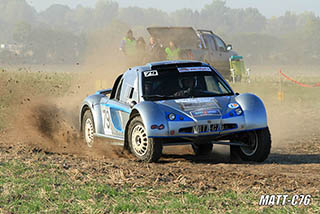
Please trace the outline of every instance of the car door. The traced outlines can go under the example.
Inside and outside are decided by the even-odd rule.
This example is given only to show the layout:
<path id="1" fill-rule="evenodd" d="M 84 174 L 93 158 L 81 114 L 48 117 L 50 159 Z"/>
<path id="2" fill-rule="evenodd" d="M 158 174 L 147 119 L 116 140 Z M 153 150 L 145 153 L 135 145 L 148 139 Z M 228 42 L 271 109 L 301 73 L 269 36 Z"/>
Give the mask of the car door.
<path id="1" fill-rule="evenodd" d="M 110 99 L 103 100 L 101 103 L 102 107 L 101 106 L 103 122 L 104 130 L 104 134 L 107 135 L 112 136 L 119 139 L 123 139 L 124 135 L 125 125 L 131 111 L 129 104 L 123 103 L 120 99 L 122 93 L 125 93 L 124 89 L 125 89 L 123 82 L 124 82 L 124 79 L 121 79 L 118 84 L 116 91 L 113 95 L 111 95 Z"/>
<path id="2" fill-rule="evenodd" d="M 226 73 L 229 71 L 229 59 L 230 55 L 228 51 L 225 43 L 222 39 L 215 35 L 213 35 L 216 45 L 217 49 L 219 65 L 221 72 Z"/>

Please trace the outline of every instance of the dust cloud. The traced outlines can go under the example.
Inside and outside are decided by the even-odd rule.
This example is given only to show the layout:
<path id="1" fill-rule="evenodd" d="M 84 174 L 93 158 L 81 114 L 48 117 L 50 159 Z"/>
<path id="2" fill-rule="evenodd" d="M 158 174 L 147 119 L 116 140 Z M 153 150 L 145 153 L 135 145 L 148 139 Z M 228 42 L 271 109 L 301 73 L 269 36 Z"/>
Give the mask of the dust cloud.
<path id="1" fill-rule="evenodd" d="M 78 111 L 74 112 L 70 112 L 67 105 L 63 106 L 58 103 L 62 101 L 53 98 L 33 97 L 30 102 L 19 106 L 16 115 L 12 118 L 14 126 L 8 133 L 9 139 L 8 143 L 26 144 L 43 151 L 56 153 L 69 154 L 93 158 L 115 158 L 126 157 L 127 153 L 120 147 L 110 145 L 97 139 L 93 148 L 88 148 L 75 124 L 74 120 L 77 115 Z"/>
<path id="2" fill-rule="evenodd" d="M 66 153 L 97 158 L 111 158 L 128 157 L 127 151 L 123 151 L 122 147 L 113 146 L 98 139 L 93 148 L 88 148 L 79 132 L 79 115 L 81 102 L 87 96 L 102 88 L 111 88 L 115 79 L 127 69 L 126 66 L 117 50 L 118 44 L 121 39 L 121 33 L 113 40 L 109 40 L 106 44 L 104 40 L 108 35 L 97 34 L 92 36 L 91 45 L 87 52 L 87 58 L 84 64 L 79 66 L 77 72 L 73 77 L 70 89 L 61 97 L 55 97 L 54 95 L 42 96 L 36 94 L 32 95 L 25 93 L 29 91 L 30 85 L 20 82 L 19 87 L 13 89 L 12 94 L 18 94 L 17 100 L 29 100 L 26 102 L 22 102 L 15 106 L 15 114 L 12 119 L 14 124 L 9 134 L 16 142 L 24 143 L 49 152 Z M 117 41 L 117 48 L 114 41 Z M 95 46 L 94 44 L 101 44 Z"/>
<path id="3" fill-rule="evenodd" d="M 79 116 L 80 106 L 83 99 L 97 90 L 105 88 L 111 88 L 117 76 L 124 72 L 128 69 L 125 59 L 118 50 L 119 44 L 125 32 L 124 29 L 115 30 L 108 29 L 91 35 L 88 46 L 86 57 L 83 64 L 78 66 L 77 71 L 73 76 L 72 83 L 70 88 L 63 97 L 48 96 L 42 97 L 36 94 L 27 97 L 30 101 L 26 102 L 22 105 L 15 106 L 17 114 L 14 117 L 14 126 L 11 133 L 17 140 L 52 152 L 76 154 L 81 155 L 88 155 L 92 157 L 106 157 L 110 158 L 129 157 L 120 147 L 115 147 L 99 140 L 92 149 L 87 148 L 79 133 Z M 265 95 L 261 98 L 267 101 L 266 105 L 268 112 L 270 128 L 274 147 L 280 147 L 294 141 L 295 137 L 313 134 L 315 130 L 309 127 L 317 127 L 313 124 L 306 126 L 302 123 L 297 123 L 297 121 L 303 121 L 305 112 L 301 112 L 297 111 L 292 114 L 291 110 L 273 104 L 270 97 Z M 168 153 L 187 154 L 192 154 L 192 149 L 188 146 L 180 148 L 174 147 L 164 150 Z M 24 85 L 14 90 L 20 90 L 17 94 L 23 94 L 23 91 L 28 91 L 28 85 Z M 295 105 L 295 103 L 286 103 L 287 106 Z M 26 99 L 23 95 L 20 99 Z M 267 87 L 268 83 L 263 84 Z"/>

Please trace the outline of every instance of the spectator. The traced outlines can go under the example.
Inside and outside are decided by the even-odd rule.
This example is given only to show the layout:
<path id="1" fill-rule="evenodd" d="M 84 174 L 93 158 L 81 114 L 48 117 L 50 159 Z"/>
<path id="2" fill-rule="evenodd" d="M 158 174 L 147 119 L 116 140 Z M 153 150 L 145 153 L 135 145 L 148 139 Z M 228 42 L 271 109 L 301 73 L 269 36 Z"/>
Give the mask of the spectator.
<path id="1" fill-rule="evenodd" d="M 149 41 L 149 54 L 150 58 L 149 61 L 161 61 L 165 59 L 165 52 L 162 46 L 159 42 L 154 39 L 156 38 L 151 37 Z"/>
<path id="2" fill-rule="evenodd" d="M 178 60 L 180 57 L 180 48 L 177 48 L 176 44 L 172 41 L 169 42 L 169 47 L 166 48 L 165 51 L 167 55 L 167 60 Z"/>
<path id="3" fill-rule="evenodd" d="M 126 37 L 124 37 L 121 43 L 120 47 L 120 51 L 122 51 L 126 56 L 131 57 L 136 55 L 137 43 L 135 38 L 134 38 L 132 30 L 129 30 L 127 33 Z"/>
<path id="4" fill-rule="evenodd" d="M 139 37 L 137 41 L 137 47 L 136 45 L 137 51 L 137 57 L 139 61 L 139 63 L 145 63 L 144 61 L 146 54 L 146 44 L 144 39 L 142 38 L 144 37 Z"/>

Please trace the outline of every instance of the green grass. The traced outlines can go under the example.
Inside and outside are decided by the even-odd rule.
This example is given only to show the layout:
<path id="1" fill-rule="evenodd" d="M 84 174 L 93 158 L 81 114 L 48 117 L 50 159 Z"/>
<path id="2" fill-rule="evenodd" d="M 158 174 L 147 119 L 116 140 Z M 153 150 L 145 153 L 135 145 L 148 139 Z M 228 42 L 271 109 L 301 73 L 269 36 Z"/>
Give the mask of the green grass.
<path id="1" fill-rule="evenodd" d="M 185 186 L 174 190 L 167 187 L 159 187 L 155 189 L 147 186 L 138 188 L 131 187 L 126 185 L 120 186 L 111 186 L 104 182 L 103 178 L 95 178 L 80 172 L 78 176 L 70 176 L 68 170 L 62 168 L 58 165 L 52 164 L 44 164 L 36 160 L 27 163 L 17 160 L 12 160 L 0 163 L 0 212 L 27 213 L 143 213 L 222 213 L 220 212 L 230 213 L 319 213 L 319 200 L 308 207 L 279 206 L 273 207 L 259 207 L 257 204 L 261 195 L 253 192 L 237 192 L 233 190 L 214 191 L 204 192 L 203 194 L 193 193 L 193 189 Z"/>

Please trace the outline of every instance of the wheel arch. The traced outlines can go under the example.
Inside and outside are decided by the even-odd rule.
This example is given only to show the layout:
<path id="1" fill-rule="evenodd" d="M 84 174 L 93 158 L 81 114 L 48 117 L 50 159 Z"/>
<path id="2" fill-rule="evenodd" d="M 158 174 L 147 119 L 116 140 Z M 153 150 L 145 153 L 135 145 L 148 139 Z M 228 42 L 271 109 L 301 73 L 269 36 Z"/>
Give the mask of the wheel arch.
<path id="1" fill-rule="evenodd" d="M 246 128 L 247 129 L 259 129 L 268 127 L 267 120 L 267 114 L 263 101 L 257 96 L 253 94 L 249 93 L 245 93 L 236 97 L 235 99 L 240 105 L 244 113 Z"/>
<path id="2" fill-rule="evenodd" d="M 82 128 L 83 117 L 85 113 L 85 112 L 89 110 L 91 113 L 94 121 L 95 131 L 97 133 L 103 133 L 103 122 L 101 112 L 101 107 L 98 103 L 96 104 L 90 103 L 85 101 L 81 108 L 80 113 L 79 122 L 80 126 L 79 129 L 81 133 L 83 131 Z"/>
<path id="3" fill-rule="evenodd" d="M 126 131 L 130 122 L 135 116 L 140 115 L 142 119 L 144 125 L 148 136 L 167 136 L 168 134 L 168 122 L 165 115 L 163 108 L 161 108 L 159 104 L 149 101 L 145 101 L 135 105 L 131 112 L 129 121 L 128 122 L 126 126 Z M 162 123 L 165 127 L 165 128 L 161 130 L 155 129 L 151 129 L 151 125 L 161 125 Z"/>
<path id="4" fill-rule="evenodd" d="M 132 119 L 137 116 L 140 116 L 140 114 L 138 110 L 137 109 L 133 109 L 130 114 L 129 119 L 127 123 L 125 128 L 124 139 L 124 148 L 129 151 L 130 150 L 129 148 L 128 135 L 128 131 L 129 125 Z"/>
<path id="5" fill-rule="evenodd" d="M 80 124 L 79 127 L 80 125 L 79 129 L 81 133 L 83 131 L 82 128 L 82 123 L 84 115 L 87 110 L 90 110 L 91 112 L 90 106 L 89 108 L 88 104 L 84 104 L 81 109 L 80 113 L 79 124 Z"/>

